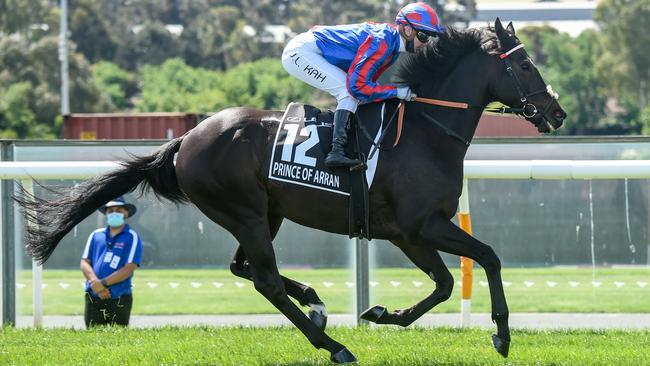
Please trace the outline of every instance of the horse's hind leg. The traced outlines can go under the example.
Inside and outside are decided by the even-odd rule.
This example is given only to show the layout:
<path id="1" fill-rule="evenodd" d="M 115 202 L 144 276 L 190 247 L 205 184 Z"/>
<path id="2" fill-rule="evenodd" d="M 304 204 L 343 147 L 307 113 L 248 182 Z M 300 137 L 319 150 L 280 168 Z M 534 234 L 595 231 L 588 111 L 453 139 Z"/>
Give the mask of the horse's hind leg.
<path id="1" fill-rule="evenodd" d="M 249 185 L 242 188 L 248 188 L 246 195 L 240 195 L 238 200 L 222 200 L 212 192 L 196 190 L 187 194 L 201 211 L 212 220 L 225 228 L 237 239 L 249 263 L 250 273 L 256 290 L 268 300 L 300 330 L 314 347 L 327 349 L 331 354 L 330 361 L 337 363 L 355 362 L 356 358 L 346 347 L 330 338 L 327 334 L 309 319 L 289 298 L 282 279 L 277 268 L 275 255 L 272 244 L 270 227 L 267 207 L 262 205 L 267 201 L 263 193 L 255 186 Z"/>
<path id="2" fill-rule="evenodd" d="M 390 314 L 384 306 L 377 305 L 367 310 L 361 315 L 362 319 L 374 322 L 380 324 L 394 324 L 402 326 L 407 326 L 419 318 L 438 304 L 447 300 L 451 295 L 453 289 L 454 279 L 444 263 L 438 252 L 430 246 L 418 246 L 399 241 L 392 241 L 397 246 L 424 272 L 429 275 L 436 284 L 436 288 L 431 294 L 421 301 L 408 309 L 398 310 Z"/>
<path id="3" fill-rule="evenodd" d="M 327 322 L 327 312 L 324 304 L 318 296 L 316 292 L 313 288 L 284 276 L 281 277 L 288 295 L 295 299 L 303 306 L 309 306 L 310 310 L 308 316 L 318 327 L 324 330 Z M 250 270 L 250 266 L 242 247 L 238 247 L 235 255 L 231 263 L 230 268 L 231 272 L 235 275 L 252 281 L 253 279 Z M 281 216 L 275 217 L 271 216 L 269 219 L 270 224 L 271 238 L 274 239 L 280 227 L 282 220 Z"/>
<path id="4" fill-rule="evenodd" d="M 318 328 L 289 298 L 277 267 L 268 224 L 266 218 L 256 218 L 254 212 L 238 215 L 237 225 L 227 228 L 239 242 L 247 256 L 255 288 L 293 323 L 307 338 L 314 347 L 327 349 L 331 354 L 331 360 L 336 363 L 355 362 L 356 358 L 346 347 L 327 336 L 322 329 Z"/>

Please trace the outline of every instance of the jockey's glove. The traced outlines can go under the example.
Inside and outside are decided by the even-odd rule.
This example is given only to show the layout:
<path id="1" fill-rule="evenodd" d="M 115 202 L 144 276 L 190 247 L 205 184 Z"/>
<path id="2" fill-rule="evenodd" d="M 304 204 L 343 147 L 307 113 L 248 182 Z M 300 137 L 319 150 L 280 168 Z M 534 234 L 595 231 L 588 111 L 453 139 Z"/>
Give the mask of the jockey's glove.
<path id="1" fill-rule="evenodd" d="M 405 87 L 398 87 L 397 90 L 397 98 L 407 101 L 413 101 L 416 97 L 417 95 L 407 86 L 403 86 Z"/>

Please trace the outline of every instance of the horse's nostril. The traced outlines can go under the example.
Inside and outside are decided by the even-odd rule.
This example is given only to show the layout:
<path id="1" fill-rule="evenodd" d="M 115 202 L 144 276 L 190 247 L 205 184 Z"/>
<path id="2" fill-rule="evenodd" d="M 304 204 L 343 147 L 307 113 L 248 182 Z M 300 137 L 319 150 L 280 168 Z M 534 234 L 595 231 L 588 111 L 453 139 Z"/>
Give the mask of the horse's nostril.
<path id="1" fill-rule="evenodd" d="M 554 111 L 554 116 L 557 121 L 563 121 L 566 117 L 567 116 L 565 112 L 560 109 L 558 109 Z"/>

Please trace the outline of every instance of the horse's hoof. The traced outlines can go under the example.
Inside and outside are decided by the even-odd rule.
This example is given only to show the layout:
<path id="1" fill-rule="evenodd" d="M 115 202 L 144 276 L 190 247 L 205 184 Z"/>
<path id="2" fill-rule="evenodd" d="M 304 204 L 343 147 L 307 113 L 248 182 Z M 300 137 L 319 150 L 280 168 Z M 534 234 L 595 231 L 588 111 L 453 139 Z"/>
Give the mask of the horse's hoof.
<path id="1" fill-rule="evenodd" d="M 500 337 L 493 333 L 492 338 L 493 344 L 498 353 L 502 355 L 505 358 L 507 358 L 509 353 L 510 341 L 504 339 Z"/>
<path id="2" fill-rule="evenodd" d="M 361 319 L 376 323 L 379 323 L 380 319 L 385 316 L 386 316 L 387 312 L 387 311 L 386 307 L 378 305 L 373 306 L 375 307 L 370 308 L 363 312 L 360 316 Z"/>
<path id="3" fill-rule="evenodd" d="M 357 361 L 356 357 L 346 348 L 343 348 L 343 349 L 334 354 L 331 355 L 330 360 L 332 363 L 339 364 L 352 363 Z"/>
<path id="4" fill-rule="evenodd" d="M 313 310 L 310 310 L 308 314 L 309 319 L 318 327 L 322 330 L 325 330 L 327 322 L 327 316 L 322 314 L 321 312 Z"/>

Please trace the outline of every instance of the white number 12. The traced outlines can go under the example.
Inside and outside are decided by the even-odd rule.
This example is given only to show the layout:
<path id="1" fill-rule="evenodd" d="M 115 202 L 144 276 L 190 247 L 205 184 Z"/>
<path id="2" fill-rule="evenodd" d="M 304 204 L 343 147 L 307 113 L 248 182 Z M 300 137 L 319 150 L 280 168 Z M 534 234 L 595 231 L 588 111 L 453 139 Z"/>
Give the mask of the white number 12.
<path id="1" fill-rule="evenodd" d="M 297 146 L 295 155 L 293 162 L 304 165 L 315 167 L 316 165 L 316 158 L 311 157 L 306 155 L 306 152 L 318 143 L 318 136 L 317 127 L 314 125 L 309 125 L 300 130 L 300 136 L 308 136 L 308 139 L 301 143 Z M 288 162 L 292 162 L 292 150 L 297 134 L 299 125 L 295 124 L 285 124 L 283 128 L 288 132 L 284 142 L 281 159 Z"/>

